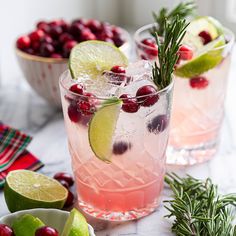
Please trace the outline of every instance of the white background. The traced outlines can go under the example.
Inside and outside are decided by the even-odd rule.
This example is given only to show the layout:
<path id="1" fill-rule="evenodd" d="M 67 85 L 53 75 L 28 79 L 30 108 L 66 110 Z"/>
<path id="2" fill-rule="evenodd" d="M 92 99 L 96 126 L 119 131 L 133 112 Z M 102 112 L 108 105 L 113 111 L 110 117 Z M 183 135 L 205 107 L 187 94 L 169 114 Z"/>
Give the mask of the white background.
<path id="1" fill-rule="evenodd" d="M 164 6 L 171 7 L 180 1 L 174 0 L 39 0 L 0 0 L 0 36 L 0 80 L 5 84 L 12 85 L 22 83 L 24 84 L 21 72 L 17 64 L 14 52 L 14 43 L 17 36 L 28 32 L 34 28 L 35 22 L 41 19 L 45 19 L 64 18 L 68 20 L 78 17 L 96 18 L 104 21 L 108 21 L 115 24 L 127 27 L 133 31 L 142 25 L 152 22 L 151 12 L 155 11 Z M 236 0 L 197 0 L 199 8 L 199 13 L 202 15 L 212 15 L 216 17 L 224 24 L 231 28 L 236 34 Z"/>

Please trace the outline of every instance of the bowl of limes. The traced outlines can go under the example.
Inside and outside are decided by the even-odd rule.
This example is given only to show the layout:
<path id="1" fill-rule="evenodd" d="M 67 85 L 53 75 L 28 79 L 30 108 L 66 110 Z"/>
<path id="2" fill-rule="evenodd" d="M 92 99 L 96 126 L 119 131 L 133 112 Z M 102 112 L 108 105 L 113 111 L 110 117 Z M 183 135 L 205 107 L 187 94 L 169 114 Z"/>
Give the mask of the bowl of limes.
<path id="1" fill-rule="evenodd" d="M 0 235 L 19 236 L 48 236 L 46 235 L 55 236 L 95 236 L 92 226 L 87 223 L 84 217 L 78 210 L 74 208 L 71 212 L 64 211 L 56 209 L 49 209 L 40 208 L 36 209 L 26 210 L 16 212 L 5 216 L 0 219 Z"/>

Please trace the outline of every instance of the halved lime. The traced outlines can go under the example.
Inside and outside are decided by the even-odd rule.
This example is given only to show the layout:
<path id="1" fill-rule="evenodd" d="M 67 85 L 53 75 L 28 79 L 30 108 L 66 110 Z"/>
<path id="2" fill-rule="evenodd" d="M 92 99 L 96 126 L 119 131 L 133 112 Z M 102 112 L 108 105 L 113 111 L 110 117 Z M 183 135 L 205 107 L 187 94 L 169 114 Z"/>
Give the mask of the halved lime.
<path id="1" fill-rule="evenodd" d="M 5 198 L 9 211 L 13 212 L 21 210 L 36 208 L 57 208 L 61 209 L 63 207 L 68 195 L 68 190 L 64 187 L 57 181 L 51 178 L 44 175 L 27 170 L 18 170 L 9 172 L 6 178 L 6 182 L 4 188 L 4 194 Z"/>
<path id="2" fill-rule="evenodd" d="M 116 125 L 119 115 L 122 102 L 121 100 L 112 98 L 109 102 L 104 103 L 102 107 L 96 112 L 95 113 L 91 120 L 89 124 L 89 140 L 91 148 L 96 156 L 97 157 L 101 160 L 106 162 L 110 162 L 111 161 L 112 149 L 113 135 L 115 131 Z"/>
<path id="3" fill-rule="evenodd" d="M 85 218 L 79 211 L 74 208 L 70 213 L 69 217 L 67 220 L 62 233 L 62 236 L 89 236 L 88 224 L 87 223 Z"/>
<path id="4" fill-rule="evenodd" d="M 77 79 L 79 77 L 89 76 L 91 78 L 96 78 L 100 75 L 106 70 L 110 70 L 113 66 L 117 65 L 126 67 L 128 64 L 128 60 L 124 54 L 120 50 L 120 49 L 114 46 L 110 43 L 99 41 L 94 40 L 90 40 L 78 44 L 72 49 L 69 60 L 69 68 L 73 79 Z"/>
<path id="5" fill-rule="evenodd" d="M 178 76 L 185 78 L 191 78 L 195 76 L 197 76 L 213 68 L 220 63 L 223 58 L 222 54 L 223 50 L 222 48 L 219 48 L 225 44 L 225 41 L 223 36 L 222 36 L 211 42 L 202 47 L 197 53 L 192 60 L 190 60 L 176 68 L 175 73 Z"/>
<path id="6" fill-rule="evenodd" d="M 26 214 L 21 216 L 13 222 L 12 226 L 14 233 L 15 236 L 35 236 L 35 233 L 37 229 L 43 226 L 44 226 L 44 224 L 40 219 L 29 214 Z"/>

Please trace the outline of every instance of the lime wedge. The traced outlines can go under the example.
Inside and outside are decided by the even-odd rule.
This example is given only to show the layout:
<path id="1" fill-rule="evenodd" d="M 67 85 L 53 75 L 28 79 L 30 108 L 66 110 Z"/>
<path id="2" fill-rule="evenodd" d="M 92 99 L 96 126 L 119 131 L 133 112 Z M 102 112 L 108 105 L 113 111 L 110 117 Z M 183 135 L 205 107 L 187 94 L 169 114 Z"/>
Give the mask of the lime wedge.
<path id="1" fill-rule="evenodd" d="M 85 218 L 84 217 L 78 210 L 74 209 L 70 212 L 70 213 L 69 217 L 66 222 L 62 233 L 62 236 L 89 236 L 88 224 L 87 223 Z"/>
<path id="2" fill-rule="evenodd" d="M 222 36 L 211 42 L 202 47 L 196 54 L 194 58 L 190 60 L 176 68 L 175 73 L 178 76 L 186 78 L 191 78 L 195 76 L 197 76 L 213 68 L 220 63 L 223 58 L 222 54 L 223 50 L 223 48 L 219 48 L 225 44 L 225 41 L 223 36 Z"/>
<path id="3" fill-rule="evenodd" d="M 109 102 L 104 103 L 102 107 L 95 113 L 91 120 L 89 124 L 89 139 L 90 145 L 95 155 L 101 160 L 109 163 L 111 158 L 112 152 L 112 138 L 115 131 L 116 125 L 119 115 L 122 102 L 121 100 L 112 98 Z"/>
<path id="4" fill-rule="evenodd" d="M 43 226 L 44 226 L 44 224 L 40 219 L 29 214 L 27 214 L 20 216 L 18 219 L 13 222 L 12 226 L 14 233 L 15 236 L 35 236 L 35 231 L 39 228 Z"/>
<path id="5" fill-rule="evenodd" d="M 96 78 L 100 75 L 106 70 L 110 70 L 113 66 L 118 65 L 126 67 L 128 64 L 128 60 L 124 54 L 116 47 L 110 43 L 99 41 L 94 40 L 90 40 L 78 44 L 72 49 L 69 60 L 69 67 L 72 77 L 72 78 L 76 79 L 80 77 L 88 76 L 92 78 Z"/>
<path id="6" fill-rule="evenodd" d="M 64 187 L 57 181 L 44 175 L 32 171 L 24 170 L 18 170 L 9 172 L 6 178 L 6 182 L 4 188 L 4 194 L 5 198 L 8 208 L 11 212 L 28 209 L 37 208 L 57 208 L 61 209 L 63 207 L 68 195 L 68 190 Z"/>

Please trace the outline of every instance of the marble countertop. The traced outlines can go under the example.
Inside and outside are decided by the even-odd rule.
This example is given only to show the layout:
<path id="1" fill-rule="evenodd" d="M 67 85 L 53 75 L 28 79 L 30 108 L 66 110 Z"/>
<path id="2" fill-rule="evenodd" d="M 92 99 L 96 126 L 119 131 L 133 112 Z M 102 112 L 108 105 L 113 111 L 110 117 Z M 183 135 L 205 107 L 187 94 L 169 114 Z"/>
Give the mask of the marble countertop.
<path id="1" fill-rule="evenodd" d="M 46 103 L 27 87 L 25 81 L 21 84 L 13 86 L 5 86 L 0 88 L 0 119 L 5 123 L 20 129 L 32 135 L 33 139 L 28 149 L 45 163 L 45 167 L 40 170 L 40 172 L 50 176 L 59 171 L 67 171 L 71 172 L 70 163 L 70 158 L 67 146 L 67 142 L 63 119 L 61 112 L 51 108 Z M 222 131 L 222 137 L 219 151 L 213 160 L 207 163 L 187 168 L 175 169 L 178 174 L 183 175 L 187 173 L 199 178 L 211 177 L 215 183 L 219 184 L 219 189 L 224 193 L 236 192 L 236 121 L 236 110 L 234 106 L 236 98 L 236 81 L 235 77 L 236 73 L 236 47 L 233 54 L 233 59 L 228 87 L 227 97 L 225 106 L 226 110 Z M 97 230 L 96 236 L 131 236 L 135 235 L 142 236 L 146 235 L 153 236 L 159 235 L 164 236 L 168 236 L 172 235 L 170 231 L 170 222 L 164 218 L 165 210 L 162 204 L 153 214 L 142 219 L 135 221 L 119 224 L 112 224 L 105 222 L 92 222 Z M 9 213 L 4 200 L 3 192 L 0 190 L 0 217 Z M 164 188 L 163 199 L 168 196 L 168 190 Z"/>

